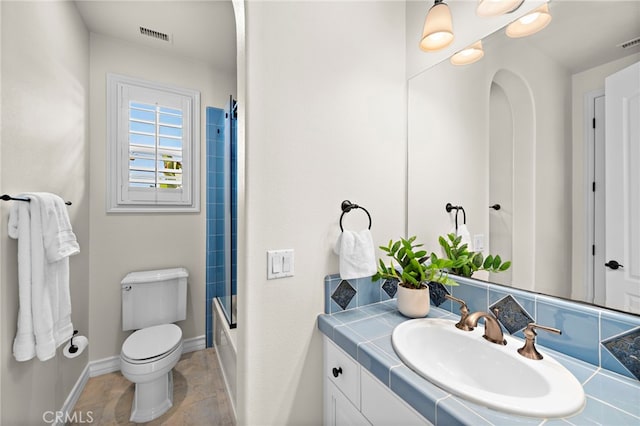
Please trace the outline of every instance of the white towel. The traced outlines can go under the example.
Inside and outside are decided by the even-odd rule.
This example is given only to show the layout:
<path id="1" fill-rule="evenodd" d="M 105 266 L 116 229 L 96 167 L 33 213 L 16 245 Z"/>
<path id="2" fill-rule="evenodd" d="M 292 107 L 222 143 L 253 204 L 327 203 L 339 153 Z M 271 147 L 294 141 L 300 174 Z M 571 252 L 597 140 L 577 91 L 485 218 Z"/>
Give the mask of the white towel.
<path id="1" fill-rule="evenodd" d="M 61 198 L 53 194 L 43 193 L 27 193 L 20 196 L 30 198 L 30 203 L 15 202 L 10 213 L 9 226 L 9 235 L 13 238 L 18 238 L 19 284 L 19 303 L 18 328 L 14 344 L 14 355 L 17 361 L 29 361 L 35 354 L 42 362 L 55 356 L 56 348 L 71 338 L 73 332 L 69 286 L 69 256 L 79 252 L 79 248 L 71 227 L 64 202 Z"/>
<path id="2" fill-rule="evenodd" d="M 13 354 L 17 361 L 26 361 L 35 357 L 35 339 L 33 331 L 31 293 L 31 233 L 29 203 L 18 201 L 12 203 L 9 215 L 8 230 L 9 237 L 18 240 L 18 268 L 19 290 L 19 305 L 17 331 L 13 345 Z"/>
<path id="3" fill-rule="evenodd" d="M 461 240 L 460 245 L 462 245 L 466 243 L 468 246 L 468 251 L 470 252 L 474 251 L 473 246 L 471 239 L 470 232 L 468 229 L 466 224 L 461 224 L 460 226 L 459 224 L 457 231 L 454 227 L 451 231 L 451 233 L 453 233 L 457 236 L 461 236 Z"/>
<path id="4" fill-rule="evenodd" d="M 333 251 L 340 256 L 340 277 L 343 279 L 351 279 L 368 277 L 374 275 L 377 271 L 377 266 L 375 258 L 375 252 L 371 232 L 367 229 L 358 232 L 350 231 L 343 231 L 338 238 Z"/>

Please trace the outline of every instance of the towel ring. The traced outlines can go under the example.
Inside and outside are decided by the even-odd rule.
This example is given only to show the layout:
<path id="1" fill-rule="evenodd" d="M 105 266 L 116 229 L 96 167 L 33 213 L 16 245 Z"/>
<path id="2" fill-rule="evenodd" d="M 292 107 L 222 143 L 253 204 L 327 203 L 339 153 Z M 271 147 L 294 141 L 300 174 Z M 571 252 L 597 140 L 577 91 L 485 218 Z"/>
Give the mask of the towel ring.
<path id="1" fill-rule="evenodd" d="M 463 222 L 466 226 L 466 213 L 463 207 L 461 206 L 455 206 L 450 203 L 446 203 L 445 209 L 449 214 L 452 210 L 456 210 L 455 221 L 455 226 L 456 232 L 458 229 L 458 214 L 461 209 L 463 213 Z"/>
<path id="2" fill-rule="evenodd" d="M 349 200 L 345 200 L 341 203 L 341 207 L 342 213 L 340 217 L 340 228 L 343 233 L 344 231 L 342 221 L 344 215 L 349 212 L 353 209 L 361 209 L 366 213 L 369 220 L 369 225 L 368 229 L 370 230 L 371 228 L 372 220 L 370 215 L 368 211 L 363 207 L 353 203 L 352 204 Z"/>

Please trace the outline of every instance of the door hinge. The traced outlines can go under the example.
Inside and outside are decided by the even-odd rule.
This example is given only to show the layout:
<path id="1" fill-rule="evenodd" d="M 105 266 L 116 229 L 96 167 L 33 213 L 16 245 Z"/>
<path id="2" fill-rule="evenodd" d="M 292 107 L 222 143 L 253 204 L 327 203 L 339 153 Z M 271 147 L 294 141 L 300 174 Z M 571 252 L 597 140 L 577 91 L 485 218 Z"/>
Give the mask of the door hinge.
<path id="1" fill-rule="evenodd" d="M 595 245 L 592 245 L 592 255 L 595 256 Z"/>
<path id="2" fill-rule="evenodd" d="M 592 192 L 595 192 L 596 190 L 596 182 L 594 182 L 596 181 L 592 182 Z"/>
<path id="3" fill-rule="evenodd" d="M 592 120 L 592 128 L 595 129 L 596 127 L 596 120 L 595 116 Z"/>

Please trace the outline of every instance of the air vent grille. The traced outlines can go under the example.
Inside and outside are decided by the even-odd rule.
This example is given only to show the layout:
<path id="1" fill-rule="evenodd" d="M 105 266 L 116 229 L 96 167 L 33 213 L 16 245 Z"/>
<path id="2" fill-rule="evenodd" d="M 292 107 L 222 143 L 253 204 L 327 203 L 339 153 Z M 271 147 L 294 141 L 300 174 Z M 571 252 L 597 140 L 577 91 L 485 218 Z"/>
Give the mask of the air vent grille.
<path id="1" fill-rule="evenodd" d="M 170 40 L 169 36 L 168 34 L 157 31 L 147 28 L 141 26 L 140 29 L 140 33 L 143 35 L 161 40 L 169 42 Z"/>
<path id="2" fill-rule="evenodd" d="M 634 47 L 640 45 L 640 37 L 637 37 L 635 38 L 620 44 L 618 46 L 623 48 L 627 48 Z"/>

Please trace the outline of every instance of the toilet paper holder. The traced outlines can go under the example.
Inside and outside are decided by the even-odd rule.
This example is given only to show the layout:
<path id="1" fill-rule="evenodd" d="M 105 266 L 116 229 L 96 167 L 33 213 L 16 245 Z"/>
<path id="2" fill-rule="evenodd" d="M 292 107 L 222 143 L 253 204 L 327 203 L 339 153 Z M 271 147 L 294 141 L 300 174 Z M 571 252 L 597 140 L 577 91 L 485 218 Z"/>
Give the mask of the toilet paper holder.
<path id="1" fill-rule="evenodd" d="M 78 346 L 73 344 L 73 338 L 78 334 L 78 330 L 74 330 L 73 334 L 70 340 L 70 343 L 69 352 L 73 354 L 77 352 L 78 350 Z"/>

